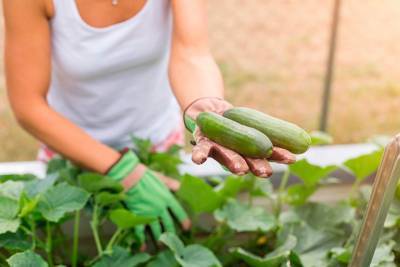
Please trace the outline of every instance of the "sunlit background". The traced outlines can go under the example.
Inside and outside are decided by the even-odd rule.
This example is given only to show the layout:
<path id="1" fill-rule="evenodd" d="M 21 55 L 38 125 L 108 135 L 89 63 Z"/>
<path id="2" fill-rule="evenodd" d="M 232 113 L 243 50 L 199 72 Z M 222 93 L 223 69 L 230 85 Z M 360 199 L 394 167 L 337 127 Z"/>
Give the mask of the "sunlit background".
<path id="1" fill-rule="evenodd" d="M 322 94 L 328 50 L 333 4 L 333 0 L 252 0 L 248 1 L 230 0 L 209 1 L 209 25 L 212 49 L 224 75 L 228 97 L 234 104 L 254 107 L 271 114 L 294 122 L 309 130 L 318 129 L 320 116 Z M 328 120 L 328 130 L 334 137 L 336 143 L 362 142 L 373 135 L 382 134 L 392 135 L 400 131 L 400 116 L 398 116 L 400 105 L 400 3 L 396 0 L 342 0 L 336 57 L 335 74 L 332 89 L 331 107 Z M 0 67 L 0 161 L 30 160 L 36 157 L 37 143 L 20 129 L 12 117 L 6 98 L 2 64 Z"/>

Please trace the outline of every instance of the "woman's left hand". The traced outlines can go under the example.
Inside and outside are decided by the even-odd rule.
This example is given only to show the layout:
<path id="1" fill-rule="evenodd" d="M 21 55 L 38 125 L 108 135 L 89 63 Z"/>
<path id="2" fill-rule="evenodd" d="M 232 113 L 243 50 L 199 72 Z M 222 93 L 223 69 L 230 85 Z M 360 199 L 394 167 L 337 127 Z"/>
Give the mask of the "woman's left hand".
<path id="1" fill-rule="evenodd" d="M 257 176 L 262 177 L 268 177 L 272 175 L 272 169 L 269 163 L 271 161 L 286 164 L 294 163 L 296 159 L 292 153 L 284 149 L 274 146 L 272 156 L 268 159 L 257 159 L 246 157 L 244 157 L 236 152 L 221 145 L 209 139 L 202 134 L 198 127 L 196 127 L 195 120 L 200 113 L 205 111 L 212 112 L 222 115 L 226 110 L 233 107 L 229 102 L 218 98 L 200 98 L 194 102 L 185 110 L 184 115 L 185 127 L 194 132 L 195 145 L 192 151 L 192 159 L 195 164 L 203 164 L 207 159 L 209 157 L 213 158 L 226 167 L 233 173 L 240 175 L 246 174 L 250 171 Z"/>

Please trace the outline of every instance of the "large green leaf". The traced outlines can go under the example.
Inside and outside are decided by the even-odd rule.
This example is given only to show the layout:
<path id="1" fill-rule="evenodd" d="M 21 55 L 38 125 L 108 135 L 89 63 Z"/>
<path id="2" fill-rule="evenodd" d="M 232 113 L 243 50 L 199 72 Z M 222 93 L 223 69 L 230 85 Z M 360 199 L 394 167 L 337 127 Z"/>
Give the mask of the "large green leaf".
<path id="1" fill-rule="evenodd" d="M 181 240 L 174 234 L 170 233 L 165 233 L 161 235 L 160 240 L 162 242 L 174 253 L 176 259 L 182 267 L 218 267 L 222 266 L 220 262 L 210 250 L 205 247 L 196 244 L 185 247 Z"/>
<path id="2" fill-rule="evenodd" d="M 314 131 L 310 133 L 311 141 L 312 146 L 324 145 L 328 145 L 333 143 L 333 138 L 328 133 L 319 131 Z"/>
<path id="3" fill-rule="evenodd" d="M 381 244 L 376 248 L 370 267 L 393 267 L 398 266 L 394 263 L 395 257 L 395 256 L 392 250 L 395 244 L 394 241 L 390 241 L 390 242 L 385 244 Z"/>
<path id="4" fill-rule="evenodd" d="M 48 265 L 43 259 L 41 256 L 29 250 L 24 252 L 14 254 L 14 255 L 7 259 L 8 264 L 12 267 L 48 267 Z"/>
<path id="5" fill-rule="evenodd" d="M 105 191 L 103 192 L 97 193 L 95 196 L 95 202 L 101 206 L 107 206 L 113 204 L 118 203 L 122 201 L 126 198 L 126 195 L 122 193 L 118 193 L 116 194 Z"/>
<path id="6" fill-rule="evenodd" d="M 339 203 L 334 205 L 330 205 L 319 203 L 306 203 L 308 204 L 295 208 L 294 212 L 295 211 L 299 217 L 312 227 L 318 229 L 325 229 L 334 227 L 342 223 L 350 223 L 355 220 L 355 209 L 347 203 Z"/>
<path id="7" fill-rule="evenodd" d="M 221 197 L 225 199 L 230 198 L 235 198 L 240 191 L 245 187 L 245 182 L 243 178 L 244 177 L 238 176 L 227 176 L 224 181 L 218 186 L 217 191 Z"/>
<path id="8" fill-rule="evenodd" d="M 25 185 L 25 191 L 28 197 L 32 198 L 33 197 L 48 190 L 51 186 L 52 187 L 59 177 L 58 173 L 53 173 L 48 175 L 43 179 L 38 179 L 31 181 L 27 182 Z"/>
<path id="9" fill-rule="evenodd" d="M 0 175 L 0 183 L 3 183 L 7 181 L 27 181 L 39 179 L 37 177 L 31 174 L 9 174 L 7 175 Z"/>
<path id="10" fill-rule="evenodd" d="M 83 173 L 78 176 L 79 185 L 88 192 L 95 193 L 102 191 L 108 191 L 118 193 L 123 191 L 123 187 L 119 182 L 112 179 L 112 178 L 95 173 Z"/>
<path id="11" fill-rule="evenodd" d="M 185 175 L 182 180 L 180 190 L 176 193 L 184 202 L 186 202 L 195 213 L 211 212 L 218 208 L 221 204 L 222 200 L 218 193 L 213 190 L 213 188 L 204 181 L 199 178 L 189 175 Z"/>
<path id="12" fill-rule="evenodd" d="M 251 206 L 238 202 L 234 199 L 230 199 L 220 210 L 215 211 L 214 215 L 216 219 L 220 222 L 226 222 L 230 228 L 234 230 L 239 232 L 248 231 L 269 231 L 276 227 L 277 223 L 275 218 L 273 215 L 266 213 L 264 209 L 260 207 Z"/>
<path id="13" fill-rule="evenodd" d="M 294 184 L 296 185 L 292 185 L 287 188 L 287 194 L 285 198 L 285 201 L 290 204 L 295 206 L 302 205 L 309 199 L 309 197 L 313 195 L 313 193 L 317 190 L 317 186 L 307 186 L 303 184 Z"/>
<path id="14" fill-rule="evenodd" d="M 116 209 L 118 210 L 113 210 L 111 211 L 109 216 L 111 221 L 119 227 L 119 228 L 124 229 L 135 227 L 135 226 L 143 224 L 147 224 L 157 219 L 157 218 L 150 217 L 138 216 L 131 212 L 127 210 L 123 209 Z"/>
<path id="15" fill-rule="evenodd" d="M 321 267 L 326 266 L 329 260 L 328 255 L 331 249 L 342 245 L 348 237 L 345 233 L 338 233 L 330 231 L 324 230 L 318 230 L 311 227 L 305 223 L 294 223 L 292 224 L 287 224 L 283 226 L 282 232 L 286 232 L 286 235 L 294 235 L 298 241 L 294 251 L 299 254 L 301 261 L 304 266 L 311 267 Z"/>
<path id="16" fill-rule="evenodd" d="M 257 178 L 257 176 L 252 187 L 250 194 L 254 196 L 259 196 L 263 197 L 264 196 L 268 197 L 272 196 L 273 192 L 273 186 L 270 180 L 269 179 Z"/>
<path id="17" fill-rule="evenodd" d="M 333 205 L 329 205 L 320 203 L 307 203 L 306 205 L 294 208 L 282 213 L 280 219 L 282 227 L 279 233 L 279 239 L 284 240 L 290 235 L 294 235 L 298 241 L 294 251 L 299 254 L 303 265 L 309 267 L 320 267 L 327 266 L 330 260 L 328 256 L 332 249 L 338 247 L 342 246 L 351 235 L 351 228 L 347 227 L 355 220 L 355 210 L 347 203 L 341 203 Z"/>
<path id="18" fill-rule="evenodd" d="M 361 181 L 363 180 L 374 173 L 378 168 L 383 154 L 383 149 L 381 149 L 376 151 L 369 154 L 364 155 L 348 160 L 344 163 L 344 166 L 355 176 L 357 180 Z"/>
<path id="19" fill-rule="evenodd" d="M 274 251 L 268 254 L 264 257 L 260 257 L 244 250 L 245 249 L 239 248 L 235 248 L 230 251 L 235 257 L 240 259 L 247 263 L 250 267 L 280 267 L 284 264 L 290 261 L 291 250 L 296 246 L 297 241 L 294 236 L 289 236 L 285 243 L 281 246 L 280 246 Z"/>
<path id="20" fill-rule="evenodd" d="M 61 183 L 51 188 L 47 191 L 41 195 L 38 204 L 38 211 L 48 220 L 54 222 L 58 222 L 66 213 L 82 209 L 86 203 L 89 198 L 90 194 L 86 191 L 80 188 L 70 185 L 66 183 Z"/>
<path id="21" fill-rule="evenodd" d="M 117 246 L 113 248 L 111 255 L 104 255 L 100 260 L 95 263 L 93 267 L 111 267 L 109 266 L 116 267 L 135 267 L 147 262 L 151 258 L 149 254 L 143 253 L 139 253 L 135 255 L 133 255 L 123 248 Z"/>
<path id="22" fill-rule="evenodd" d="M 0 185 L 0 196 L 8 197 L 9 198 L 14 200 L 19 201 L 22 193 L 24 189 L 24 183 L 20 181 L 8 181 Z"/>
<path id="23" fill-rule="evenodd" d="M 31 246 L 31 242 L 30 242 L 28 237 L 23 232 L 19 231 L 15 233 L 8 232 L 0 235 L 0 247 L 3 248 L 11 250 L 18 250 L 23 251 L 29 249 Z"/>
<path id="24" fill-rule="evenodd" d="M 169 250 L 167 250 L 157 254 L 157 255 L 153 260 L 146 265 L 146 267 L 179 267 L 179 265 L 175 258 L 175 256 L 173 252 Z"/>
<path id="25" fill-rule="evenodd" d="M 150 164 L 147 166 L 153 170 L 160 172 L 167 176 L 172 177 L 178 178 L 180 177 L 179 166 L 182 162 L 181 158 L 179 156 L 175 156 L 167 153 L 154 153 L 150 155 Z"/>
<path id="26" fill-rule="evenodd" d="M 337 166 L 333 166 L 333 165 L 321 167 L 310 163 L 305 159 L 298 161 L 289 167 L 292 174 L 293 174 L 300 178 L 304 183 L 306 185 L 310 187 L 318 184 L 322 179 L 327 177 L 327 176 L 338 168 Z"/>
<path id="27" fill-rule="evenodd" d="M 20 210 L 19 201 L 16 200 L 9 197 L 4 196 L 0 195 L 0 234 L 2 234 L 8 232 L 16 232 L 20 224 L 20 220 L 17 216 Z"/>

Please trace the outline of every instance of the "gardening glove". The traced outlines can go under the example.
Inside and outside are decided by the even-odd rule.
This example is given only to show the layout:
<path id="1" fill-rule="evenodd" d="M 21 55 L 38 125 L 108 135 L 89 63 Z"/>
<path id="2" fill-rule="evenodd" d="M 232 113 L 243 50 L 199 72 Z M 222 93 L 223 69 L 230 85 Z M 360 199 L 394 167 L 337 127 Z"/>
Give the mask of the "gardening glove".
<path id="1" fill-rule="evenodd" d="M 272 169 L 268 161 L 274 161 L 279 163 L 288 164 L 295 162 L 295 156 L 287 150 L 276 147 L 273 148 L 273 153 L 269 159 L 256 159 L 242 156 L 234 151 L 212 141 L 203 135 L 196 123 L 197 116 L 202 112 L 213 112 L 221 115 L 227 110 L 233 107 L 233 105 L 223 99 L 212 97 L 207 97 L 205 98 L 200 98 L 191 103 L 185 110 L 183 115 L 185 126 L 193 135 L 195 141 L 192 153 L 192 161 L 197 164 L 203 164 L 209 157 L 213 158 L 226 167 L 233 173 L 239 175 L 243 175 L 250 171 L 260 177 L 268 177 L 272 175 Z"/>
<path id="2" fill-rule="evenodd" d="M 163 231 L 176 233 L 173 218 L 177 219 L 182 225 L 183 229 L 188 230 L 190 227 L 190 221 L 187 214 L 165 184 L 161 180 L 156 173 L 150 170 L 142 164 L 139 163 L 139 158 L 130 150 L 123 153 L 120 159 L 110 170 L 107 175 L 121 182 L 125 189 L 126 193 L 126 198 L 125 203 L 128 209 L 135 215 L 156 218 L 158 219 L 149 224 L 152 234 L 157 242 Z M 144 244 L 145 240 L 145 225 L 140 225 L 135 228 L 135 234 L 140 244 Z M 179 188 L 179 181 L 177 189 Z"/>

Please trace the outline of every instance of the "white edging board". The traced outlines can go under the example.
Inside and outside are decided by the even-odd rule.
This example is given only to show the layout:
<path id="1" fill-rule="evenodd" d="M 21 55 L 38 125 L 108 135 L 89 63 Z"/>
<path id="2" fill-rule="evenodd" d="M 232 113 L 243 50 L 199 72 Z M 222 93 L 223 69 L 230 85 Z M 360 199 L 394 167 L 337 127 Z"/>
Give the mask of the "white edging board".
<path id="1" fill-rule="evenodd" d="M 321 166 L 328 165 L 338 165 L 348 159 L 377 150 L 378 146 L 371 144 L 348 144 L 344 145 L 334 145 L 317 147 L 313 147 L 303 155 L 298 156 L 298 159 L 306 158 L 310 162 Z M 211 159 L 207 160 L 207 162 L 202 165 L 196 165 L 190 161 L 190 154 L 183 154 L 182 159 L 184 163 L 180 167 L 182 173 L 189 173 L 193 175 L 202 177 L 207 176 L 222 176 L 230 174 L 222 168 L 217 162 Z M 31 162 L 12 162 L 0 163 L 0 175 L 11 174 L 24 174 L 28 173 L 33 174 L 40 178 L 44 177 L 46 167 L 44 163 L 37 161 L 33 161 Z M 284 165 L 271 163 L 274 171 L 275 172 L 281 172 L 285 170 L 286 166 Z"/>

